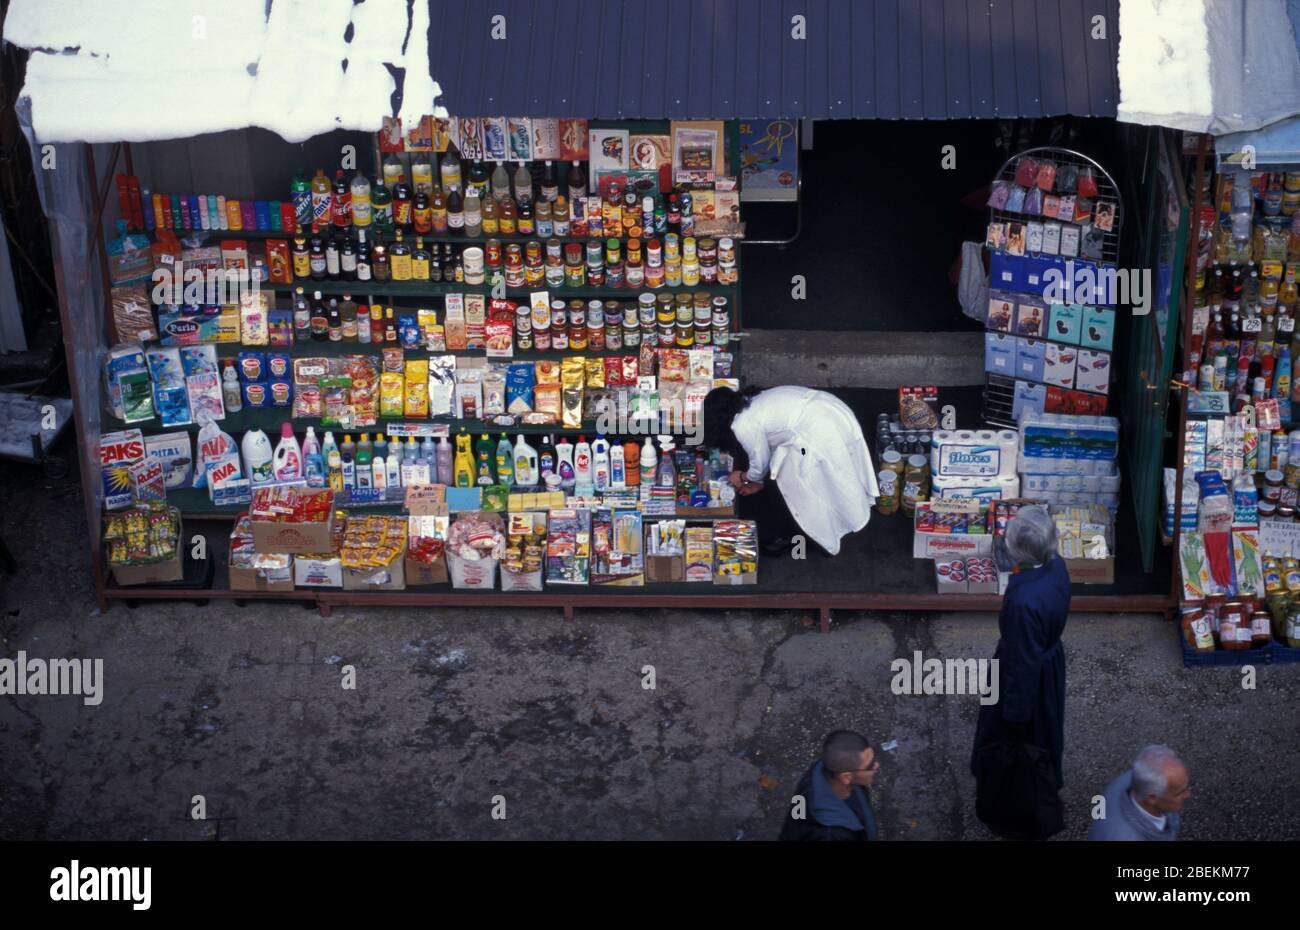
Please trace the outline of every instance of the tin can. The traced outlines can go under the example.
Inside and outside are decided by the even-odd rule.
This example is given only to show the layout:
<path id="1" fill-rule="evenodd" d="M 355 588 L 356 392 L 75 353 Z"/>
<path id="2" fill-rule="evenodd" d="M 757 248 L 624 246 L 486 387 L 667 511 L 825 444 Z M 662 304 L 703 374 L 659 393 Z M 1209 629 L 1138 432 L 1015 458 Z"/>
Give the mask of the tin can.
<path id="1" fill-rule="evenodd" d="M 604 286 L 606 278 L 605 270 L 603 267 L 594 269 L 589 265 L 586 268 L 586 284 L 590 287 L 599 287 Z"/>
<path id="2" fill-rule="evenodd" d="M 645 286 L 656 290 L 662 288 L 665 282 L 665 272 L 662 265 L 655 266 L 647 266 L 645 270 Z"/>
<path id="3" fill-rule="evenodd" d="M 565 266 L 548 264 L 545 269 L 544 275 L 544 279 L 548 288 L 555 289 L 563 287 L 566 283 L 565 272 Z"/>
<path id="4" fill-rule="evenodd" d="M 670 233 L 664 236 L 663 245 L 664 262 L 675 261 L 681 261 L 680 239 L 678 234 Z"/>
<path id="5" fill-rule="evenodd" d="M 623 288 L 625 281 L 625 272 L 622 263 L 615 264 L 611 263 L 606 266 L 606 286 L 613 288 Z"/>
<path id="6" fill-rule="evenodd" d="M 502 261 L 502 245 L 500 240 L 494 238 L 490 238 L 484 243 L 485 253 L 485 260 L 488 265 L 500 265 Z"/>

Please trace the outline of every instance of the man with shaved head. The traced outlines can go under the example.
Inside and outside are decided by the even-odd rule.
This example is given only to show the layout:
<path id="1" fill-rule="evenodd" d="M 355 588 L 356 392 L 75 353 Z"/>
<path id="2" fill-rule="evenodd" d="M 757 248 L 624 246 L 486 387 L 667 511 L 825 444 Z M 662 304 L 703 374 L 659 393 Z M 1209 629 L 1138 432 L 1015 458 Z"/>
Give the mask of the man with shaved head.
<path id="1" fill-rule="evenodd" d="M 861 734 L 850 730 L 832 731 L 825 739 L 820 759 L 806 772 L 797 787 L 780 837 L 781 841 L 868 841 L 878 839 L 878 829 L 868 792 L 880 767 L 875 751 Z"/>
<path id="2" fill-rule="evenodd" d="M 1139 752 L 1131 768 L 1108 785 L 1104 794 L 1104 807 L 1093 821 L 1088 834 L 1088 840 L 1127 841 L 1174 841 L 1178 839 L 1182 806 L 1191 795 L 1188 769 L 1172 749 L 1162 745 L 1149 745 Z"/>

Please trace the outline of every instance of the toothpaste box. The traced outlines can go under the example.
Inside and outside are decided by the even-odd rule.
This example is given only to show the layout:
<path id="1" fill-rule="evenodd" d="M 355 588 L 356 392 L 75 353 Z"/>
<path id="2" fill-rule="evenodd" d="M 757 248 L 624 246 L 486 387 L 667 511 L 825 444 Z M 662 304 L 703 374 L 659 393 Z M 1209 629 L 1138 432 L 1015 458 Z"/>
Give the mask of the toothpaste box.
<path id="1" fill-rule="evenodd" d="M 1116 313 L 1114 309 L 1106 307 L 1095 307 L 1089 306 L 1083 308 L 1080 339 L 1080 344 L 1088 348 L 1108 351 L 1112 350 Z"/>
<path id="2" fill-rule="evenodd" d="M 172 433 L 152 435 L 145 439 L 145 454 L 148 459 L 157 461 L 163 466 L 165 486 L 168 489 L 187 487 L 190 483 L 193 464 L 190 437 L 185 431 Z"/>
<path id="3" fill-rule="evenodd" d="M 1044 376 L 1045 350 L 1045 344 L 1041 340 L 1018 338 L 1016 344 L 1017 348 L 1015 373 L 1016 377 L 1036 381 L 1042 381 Z"/>
<path id="4" fill-rule="evenodd" d="M 1055 341 L 1078 345 L 1080 340 L 1081 325 L 1083 313 L 1083 309 L 1080 305 L 1053 303 L 1049 309 L 1049 319 L 1047 337 Z"/>
<path id="5" fill-rule="evenodd" d="M 1006 333 L 990 332 L 985 332 L 985 372 L 1013 377 L 1015 372 L 1015 356 L 1016 338 Z"/>
<path id="6" fill-rule="evenodd" d="M 1110 353 L 1080 348 L 1075 379 L 1075 387 L 1081 390 L 1104 394 L 1108 393 L 1111 369 L 1110 362 L 1111 358 Z"/>
<path id="7" fill-rule="evenodd" d="M 134 483 L 132 477 L 132 467 L 143 461 L 146 455 L 146 448 L 142 432 L 138 430 L 126 430 L 101 435 L 99 445 L 105 508 L 110 510 L 127 508 L 134 503 Z"/>
<path id="8" fill-rule="evenodd" d="M 1063 345 L 1048 341 L 1044 347 L 1044 374 L 1043 379 L 1047 384 L 1065 388 L 1072 388 L 1074 384 L 1077 354 L 1080 350 L 1072 346 Z"/>

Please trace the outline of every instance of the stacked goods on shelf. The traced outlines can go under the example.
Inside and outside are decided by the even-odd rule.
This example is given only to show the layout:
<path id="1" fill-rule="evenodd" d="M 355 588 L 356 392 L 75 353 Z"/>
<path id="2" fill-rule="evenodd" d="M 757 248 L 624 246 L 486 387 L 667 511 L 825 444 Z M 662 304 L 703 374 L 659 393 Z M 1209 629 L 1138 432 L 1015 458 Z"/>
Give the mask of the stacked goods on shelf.
<path id="1" fill-rule="evenodd" d="M 1121 214 L 1118 192 L 1105 172 L 1084 156 L 1062 149 L 1034 149 L 1009 159 L 994 182 L 988 203 L 990 214 L 985 246 L 990 254 L 991 286 L 986 323 L 985 369 L 988 377 L 984 419 L 1011 426 L 1025 413 L 1106 414 L 1115 323 L 1115 304 L 1128 297 L 1126 284 L 1116 274 Z"/>
<path id="2" fill-rule="evenodd" d="M 1118 464 L 1119 423 L 1115 418 L 1056 414 L 1027 414 L 1022 418 L 1018 466 L 1021 491 L 1025 497 L 1052 505 L 1100 505 L 1115 514 L 1118 508 L 1120 479 Z"/>

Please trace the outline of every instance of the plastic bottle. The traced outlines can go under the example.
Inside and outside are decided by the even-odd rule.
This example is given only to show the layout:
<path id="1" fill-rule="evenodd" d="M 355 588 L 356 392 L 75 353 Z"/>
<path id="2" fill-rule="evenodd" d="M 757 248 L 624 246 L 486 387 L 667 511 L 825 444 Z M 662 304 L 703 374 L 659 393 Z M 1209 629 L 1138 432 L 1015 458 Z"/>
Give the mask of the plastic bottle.
<path id="1" fill-rule="evenodd" d="M 553 439 L 548 435 L 543 437 L 539 445 L 538 458 L 539 481 L 544 480 L 546 475 L 555 473 L 556 463 Z"/>
<path id="2" fill-rule="evenodd" d="M 532 177 L 526 162 L 521 161 L 515 171 L 514 184 L 514 194 L 518 204 L 531 204 L 533 197 L 533 186 Z"/>
<path id="3" fill-rule="evenodd" d="M 327 454 L 328 478 L 328 487 L 336 494 L 341 494 L 344 489 L 344 482 L 341 455 L 336 447 Z"/>
<path id="4" fill-rule="evenodd" d="M 455 449 L 453 474 L 455 487 L 465 488 L 474 486 L 476 472 L 471 445 L 471 437 L 462 429 L 455 439 Z"/>
<path id="5" fill-rule="evenodd" d="M 322 169 L 318 168 L 311 182 L 312 221 L 319 224 L 323 227 L 331 222 L 331 209 L 332 185 Z"/>
<path id="6" fill-rule="evenodd" d="M 513 450 L 515 482 L 520 487 L 531 488 L 537 485 L 539 478 L 538 456 L 537 451 L 528 444 L 521 432 L 517 437 Z"/>
<path id="7" fill-rule="evenodd" d="M 555 463 L 556 473 L 561 477 L 561 488 L 567 490 L 571 489 L 575 486 L 574 445 L 565 437 L 561 437 L 560 441 L 555 444 Z"/>
<path id="8" fill-rule="evenodd" d="M 356 480 L 356 488 L 361 489 L 367 489 L 373 487 L 373 449 L 367 433 L 362 433 L 356 449 L 354 457 Z"/>
<path id="9" fill-rule="evenodd" d="M 273 463 L 273 450 L 270 440 L 263 431 L 254 429 L 246 432 L 241 444 L 241 452 L 244 460 L 245 472 L 253 484 L 260 484 L 272 481 L 274 476 Z"/>
<path id="10" fill-rule="evenodd" d="M 440 173 L 441 185 L 444 191 L 448 192 L 453 189 L 460 189 L 462 185 L 461 162 L 456 148 L 450 145 L 440 161 Z"/>
<path id="11" fill-rule="evenodd" d="M 660 436 L 661 453 L 655 476 L 655 483 L 657 487 L 675 489 L 677 477 L 673 454 L 674 444 L 672 438 L 668 436 Z"/>
<path id="12" fill-rule="evenodd" d="M 510 198 L 510 179 L 503 162 L 497 161 L 491 176 L 491 187 L 492 197 L 499 202 Z"/>
<path id="13" fill-rule="evenodd" d="M 382 492 L 387 488 L 387 463 L 384 457 L 380 455 L 373 458 L 371 465 L 371 486 L 375 489 Z"/>
<path id="14" fill-rule="evenodd" d="M 437 482 L 446 485 L 452 485 L 455 481 L 454 476 L 452 451 L 448 437 L 442 436 L 438 443 L 435 456 L 436 476 Z"/>
<path id="15" fill-rule="evenodd" d="M 341 477 L 342 483 L 345 489 L 350 492 L 356 487 L 356 470 L 354 453 L 349 451 L 340 453 L 341 471 Z"/>
<path id="16" fill-rule="evenodd" d="M 652 437 L 647 437 L 641 450 L 640 461 L 640 484 L 652 487 L 655 483 L 657 463 L 657 456 Z"/>
<path id="17" fill-rule="evenodd" d="M 593 480 L 593 468 L 591 444 L 581 434 L 574 448 L 574 473 L 576 486 L 591 487 Z"/>
<path id="18" fill-rule="evenodd" d="M 319 443 L 315 435 L 313 427 L 309 426 L 302 444 L 303 470 L 309 487 L 319 488 L 326 485 L 326 460 Z"/>
<path id="19" fill-rule="evenodd" d="M 372 452 L 374 458 L 382 457 L 387 458 L 389 454 L 388 444 L 383 433 L 376 433 L 372 446 Z"/>
<path id="20" fill-rule="evenodd" d="M 332 431 L 326 431 L 324 435 L 324 439 L 321 445 L 321 452 L 328 463 L 330 453 L 340 451 L 336 442 Z"/>
<path id="21" fill-rule="evenodd" d="M 626 464 L 624 456 L 624 448 L 622 443 L 616 440 L 609 448 L 609 487 L 613 489 L 622 489 L 626 487 Z"/>
<path id="22" fill-rule="evenodd" d="M 386 478 L 387 487 L 400 488 L 403 484 L 401 469 L 404 463 L 400 450 L 400 443 L 393 443 L 390 448 L 397 450 L 391 453 L 386 462 L 387 473 Z"/>
<path id="23" fill-rule="evenodd" d="M 496 449 L 490 438 L 487 434 L 481 434 L 479 439 L 475 446 L 476 474 L 476 483 L 481 486 L 490 486 L 496 483 L 494 461 Z"/>
<path id="24" fill-rule="evenodd" d="M 591 467 L 593 484 L 596 490 L 604 490 L 610 487 L 610 447 L 608 441 L 604 439 L 603 435 L 599 434 L 591 446 Z"/>
<path id="25" fill-rule="evenodd" d="M 352 210 L 352 223 L 358 227 L 367 227 L 371 225 L 372 213 L 370 195 L 370 184 L 368 180 L 362 173 L 358 172 L 351 182 Z"/>
<path id="26" fill-rule="evenodd" d="M 513 459 L 513 448 L 506 434 L 501 433 L 496 449 L 495 460 L 497 483 L 510 487 L 517 482 Z"/>
<path id="27" fill-rule="evenodd" d="M 642 446 L 634 440 L 628 440 L 623 444 L 624 480 L 627 487 L 640 487 L 640 457 L 642 453 Z"/>

